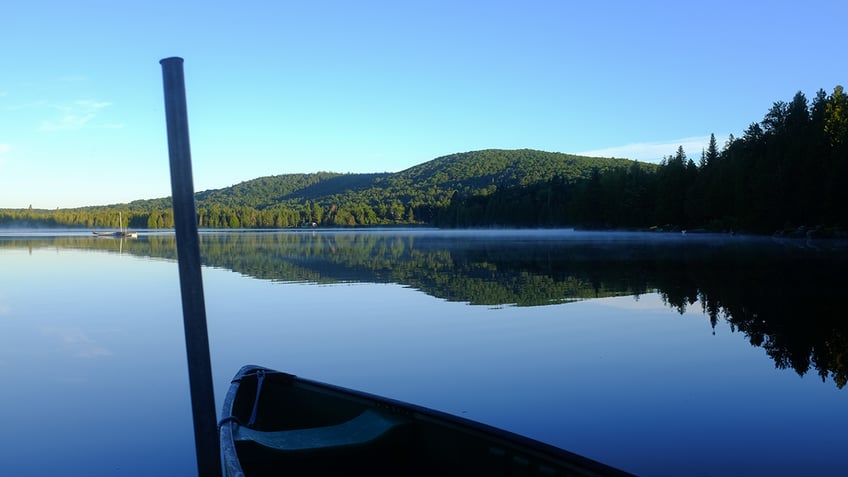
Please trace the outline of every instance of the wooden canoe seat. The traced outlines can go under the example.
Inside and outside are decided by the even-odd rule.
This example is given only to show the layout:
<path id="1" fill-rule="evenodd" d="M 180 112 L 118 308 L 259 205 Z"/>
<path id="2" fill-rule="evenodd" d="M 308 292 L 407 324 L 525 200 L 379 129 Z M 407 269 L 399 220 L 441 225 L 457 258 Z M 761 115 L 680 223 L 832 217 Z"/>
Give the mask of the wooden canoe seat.
<path id="1" fill-rule="evenodd" d="M 406 422 L 404 418 L 383 413 L 373 410 L 367 410 L 351 420 L 335 425 L 322 427 L 277 431 L 260 431 L 241 426 L 236 426 L 233 435 L 235 441 L 252 441 L 265 447 L 281 451 L 293 452 L 344 447 L 349 446 L 364 445 L 376 440 L 394 428 Z"/>

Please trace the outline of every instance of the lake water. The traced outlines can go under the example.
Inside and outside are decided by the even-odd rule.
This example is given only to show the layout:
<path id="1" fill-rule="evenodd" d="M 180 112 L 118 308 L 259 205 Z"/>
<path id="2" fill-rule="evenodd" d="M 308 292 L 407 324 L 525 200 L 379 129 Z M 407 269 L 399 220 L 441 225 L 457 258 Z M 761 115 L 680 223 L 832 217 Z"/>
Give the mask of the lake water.
<path id="1" fill-rule="evenodd" d="M 609 234 L 567 231 L 312 230 L 263 232 L 201 232 L 203 271 L 217 407 L 233 375 L 243 364 L 257 364 L 446 411 L 530 436 L 640 475 L 844 475 L 847 415 L 848 327 L 844 291 L 848 249 L 844 243 L 687 234 Z M 94 238 L 83 232 L 0 231 L 0 369 L 5 378 L 0 400 L 2 475 L 177 476 L 196 472 L 174 236 L 151 232 L 133 240 Z"/>

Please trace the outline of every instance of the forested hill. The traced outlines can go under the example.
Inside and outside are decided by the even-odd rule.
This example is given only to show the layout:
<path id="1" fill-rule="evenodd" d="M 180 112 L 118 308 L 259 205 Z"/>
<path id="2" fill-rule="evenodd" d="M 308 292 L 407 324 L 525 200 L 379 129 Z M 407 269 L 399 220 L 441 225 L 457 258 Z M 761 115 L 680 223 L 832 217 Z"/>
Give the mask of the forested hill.
<path id="1" fill-rule="evenodd" d="M 452 202 L 462 198 L 488 195 L 497 191 L 556 181 L 560 183 L 575 183 L 589 178 L 595 173 L 635 167 L 652 173 L 657 166 L 623 159 L 589 157 L 527 149 L 515 150 L 492 149 L 454 154 L 438 158 L 396 173 L 344 174 L 329 172 L 268 176 L 247 181 L 226 188 L 197 192 L 196 197 L 200 226 L 206 227 L 288 227 L 309 224 L 332 226 L 435 223 Z M 157 198 L 112 205 L 50 211 L 28 210 L 0 210 L 0 223 L 28 221 L 36 225 L 60 225 L 94 227 L 117 227 L 117 211 L 122 211 L 131 228 L 168 228 L 173 226 L 170 198 Z"/>
<path id="2" fill-rule="evenodd" d="M 201 227 L 230 228 L 404 224 L 425 224 L 443 227 L 546 227 L 698 229 L 763 233 L 786 232 L 799 235 L 848 237 L 848 95 L 838 84 L 830 95 L 820 89 L 811 103 L 800 91 L 788 102 L 776 101 L 761 120 L 750 124 L 739 139 L 731 135 L 720 148 L 714 135 L 697 160 L 689 157 L 681 146 L 657 165 L 623 159 L 586 157 L 533 150 L 485 150 L 447 155 L 397 173 L 343 174 L 324 172 L 263 177 L 222 189 L 197 193 L 198 220 Z M 169 199 L 162 198 L 101 207 L 58 210 L 0 210 L 0 225 L 47 226 L 117 227 L 118 210 L 134 228 L 169 228 L 174 225 Z"/>
<path id="3" fill-rule="evenodd" d="M 232 214 L 222 220 L 214 221 L 223 208 L 252 208 L 260 212 L 255 225 L 251 217 L 238 217 L 240 226 L 289 226 L 306 223 L 343 226 L 358 225 L 432 223 L 438 221 L 440 212 L 448 208 L 452 200 L 459 197 L 484 196 L 500 190 L 546 182 L 555 179 L 570 183 L 589 178 L 593 172 L 631 168 L 634 162 L 623 159 L 596 158 L 533 150 L 496 150 L 492 149 L 454 154 L 438 158 L 397 173 L 351 174 L 320 173 L 283 175 L 260 178 L 223 189 L 197 193 L 197 203 L 201 213 L 209 216 L 203 225 L 212 227 L 232 226 Z M 655 170 L 655 165 L 640 165 L 648 169 Z"/>
<path id="4" fill-rule="evenodd" d="M 630 167 L 633 162 L 622 159 L 596 158 L 526 149 L 518 150 L 501 150 L 491 149 L 461 153 L 440 157 L 397 173 L 345 174 L 326 172 L 307 174 L 289 174 L 257 178 L 227 188 L 203 191 L 196 194 L 197 207 L 251 207 L 261 209 L 278 206 L 282 203 L 292 207 L 306 202 L 340 206 L 352 202 L 378 207 L 382 202 L 399 200 L 406 205 L 446 205 L 455 193 L 465 196 L 483 194 L 507 187 L 523 186 L 548 181 L 555 177 L 573 181 L 590 177 L 592 169 L 607 170 Z M 135 201 L 126 205 L 132 210 L 147 211 L 171 206 L 168 198 Z"/>
<path id="5" fill-rule="evenodd" d="M 554 178 L 562 178 L 572 181 L 588 178 L 593 169 L 604 171 L 620 168 L 629 168 L 634 162 L 623 159 L 588 157 L 526 149 L 516 150 L 489 150 L 460 153 L 438 158 L 393 175 L 388 180 L 394 184 L 416 184 L 420 187 L 426 188 L 435 187 L 470 194 L 497 188 L 523 186 L 548 181 Z M 653 170 L 654 166 L 642 165 Z"/>

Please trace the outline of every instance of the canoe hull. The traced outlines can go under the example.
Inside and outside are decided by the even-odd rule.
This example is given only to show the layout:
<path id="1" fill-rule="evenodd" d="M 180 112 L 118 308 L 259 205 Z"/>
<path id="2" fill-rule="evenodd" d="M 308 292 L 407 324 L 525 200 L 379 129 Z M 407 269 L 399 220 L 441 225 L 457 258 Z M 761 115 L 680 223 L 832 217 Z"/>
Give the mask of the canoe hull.
<path id="1" fill-rule="evenodd" d="M 234 477 L 276 475 L 517 475 L 574 476 L 631 475 L 616 469 L 561 449 L 499 429 L 430 409 L 254 366 L 244 366 L 236 376 L 225 399 L 220 430 L 223 474 Z"/>

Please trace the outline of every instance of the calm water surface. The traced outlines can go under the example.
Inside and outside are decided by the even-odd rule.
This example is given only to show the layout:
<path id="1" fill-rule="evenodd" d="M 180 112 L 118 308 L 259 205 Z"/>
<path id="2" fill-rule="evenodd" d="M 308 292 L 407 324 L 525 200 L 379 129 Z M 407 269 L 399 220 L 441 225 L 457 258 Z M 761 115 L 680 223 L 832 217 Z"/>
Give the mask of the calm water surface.
<path id="1" fill-rule="evenodd" d="M 605 234 L 564 231 L 386 231 L 202 232 L 201 244 L 216 397 L 219 407 L 231 377 L 242 364 L 257 364 L 429 406 L 527 435 L 641 475 L 844 475 L 848 334 L 844 298 L 846 244 L 703 235 Z M 170 234 L 146 234 L 135 240 L 96 239 L 81 233 L 0 231 L 0 368 L 6 381 L 0 399 L 2 475 L 192 475 L 196 472 L 174 241 Z"/>

